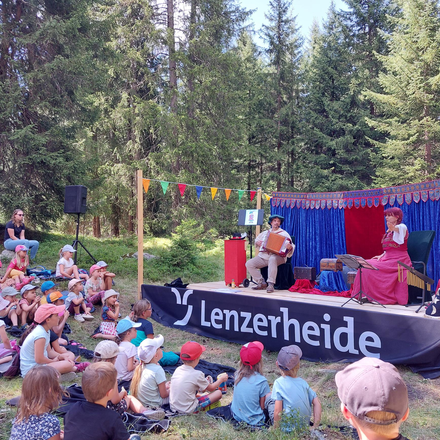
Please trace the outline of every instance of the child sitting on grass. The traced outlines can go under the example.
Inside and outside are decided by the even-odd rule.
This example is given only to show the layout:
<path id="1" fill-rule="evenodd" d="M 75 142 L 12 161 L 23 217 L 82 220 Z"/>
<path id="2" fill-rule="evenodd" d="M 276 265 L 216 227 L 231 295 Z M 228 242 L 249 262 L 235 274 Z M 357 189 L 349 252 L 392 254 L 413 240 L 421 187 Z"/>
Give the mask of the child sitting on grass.
<path id="1" fill-rule="evenodd" d="M 39 287 L 28 284 L 23 286 L 20 293 L 21 293 L 22 298 L 19 303 L 21 310 L 21 322 L 22 326 L 29 324 L 33 321 L 35 313 L 40 303 L 41 297 L 36 295 L 36 290 Z"/>
<path id="2" fill-rule="evenodd" d="M 48 364 L 62 374 L 73 372 L 82 372 L 87 365 L 85 363 L 77 365 L 66 355 L 57 353 L 49 347 L 50 339 L 50 331 L 58 322 L 59 316 L 63 315 L 65 309 L 64 306 L 57 306 L 50 304 L 46 304 L 39 307 L 35 314 L 34 321 L 23 334 L 19 343 L 21 347 L 20 356 L 20 368 L 22 377 L 25 377 L 32 367 L 39 365 L 44 365 Z"/>
<path id="3" fill-rule="evenodd" d="M 83 279 L 87 280 L 89 278 L 87 274 L 79 274 L 78 267 L 74 264 L 74 260 L 72 258 L 73 253 L 77 251 L 70 245 L 66 245 L 61 249 L 59 254 L 60 258 L 56 266 L 56 276 L 61 277 L 75 279 Z"/>
<path id="4" fill-rule="evenodd" d="M 46 365 L 33 367 L 25 377 L 22 384 L 21 397 L 19 401 L 17 416 L 14 418 L 11 433 L 10 440 L 59 440 L 63 438 L 63 434 L 58 417 L 49 413 L 59 406 L 65 393 L 59 384 L 57 371 L 50 366 Z"/>
<path id="5" fill-rule="evenodd" d="M 18 330 L 18 320 L 21 313 L 21 309 L 19 304 L 19 300 L 15 297 L 19 294 L 13 287 L 6 287 L 1 291 L 0 296 L 0 318 L 4 321 L 6 325 L 11 326 L 13 330 Z"/>
<path id="6" fill-rule="evenodd" d="M 162 351 L 161 347 L 164 342 L 163 335 L 159 335 L 153 339 L 146 338 L 137 349 L 140 364 L 136 367 L 130 388 L 130 394 L 140 400 L 143 405 L 154 407 L 159 407 L 165 404 L 169 403 L 169 394 L 170 382 L 167 382 L 165 372 L 159 364 L 159 362 L 162 357 Z"/>
<path id="7" fill-rule="evenodd" d="M 114 276 L 115 278 L 115 274 L 107 271 L 108 265 L 105 261 L 99 261 L 95 264 L 100 267 L 100 275 L 103 280 L 104 284 L 104 289 L 109 291 L 112 287 L 113 281 Z"/>
<path id="8" fill-rule="evenodd" d="M 52 281 L 46 281 L 41 285 L 40 289 L 43 295 L 40 301 L 40 304 L 47 304 L 47 296 L 51 294 L 53 292 L 58 291 L 57 286 L 59 286 Z"/>
<path id="9" fill-rule="evenodd" d="M 116 360 L 115 367 L 118 373 L 118 382 L 124 382 L 131 382 L 137 363 L 136 357 L 137 353 L 137 348 L 130 342 L 136 335 L 136 328 L 140 327 L 141 323 L 135 323 L 128 319 L 122 319 L 117 325 L 116 330 L 117 334 L 116 343 L 119 344 L 119 354 Z M 129 387 L 129 383 L 127 383 L 127 388 Z"/>
<path id="10" fill-rule="evenodd" d="M 136 413 L 141 413 L 151 419 L 160 420 L 164 418 L 165 414 L 163 410 L 155 411 L 145 408 L 139 400 L 134 396 L 128 395 L 127 391 L 122 387 L 120 392 L 117 386 L 110 396 L 107 404 L 107 408 L 113 410 L 121 415 L 129 409 Z M 119 346 L 113 341 L 101 341 L 95 348 L 93 363 L 102 362 L 109 363 L 115 366 L 115 363 L 119 354 Z"/>
<path id="11" fill-rule="evenodd" d="M 35 277 L 25 277 L 26 269 L 29 264 L 29 258 L 27 253 L 28 249 L 25 245 L 17 245 L 15 249 L 15 257 L 11 261 L 8 267 L 4 276 L 0 281 L 0 283 L 4 283 L 8 278 L 12 278 L 15 282 L 15 286 L 16 290 L 20 290 L 23 286 L 29 283 L 35 279 Z"/>
<path id="12" fill-rule="evenodd" d="M 263 344 L 258 341 L 246 343 L 240 350 L 240 366 L 235 375 L 235 381 L 233 398 L 231 406 L 232 415 L 236 421 L 246 423 L 253 426 L 263 426 L 266 421 L 266 417 L 264 413 L 266 397 L 270 397 L 270 389 L 266 378 L 261 374 L 263 370 L 262 358 Z"/>
<path id="13" fill-rule="evenodd" d="M 201 354 L 207 349 L 197 342 L 189 341 L 184 344 L 181 349 L 180 358 L 184 364 L 176 369 L 171 379 L 170 390 L 170 405 L 172 411 L 187 414 L 210 409 L 210 405 L 218 401 L 222 398 L 222 393 L 218 388 L 221 383 L 227 381 L 228 377 L 227 373 L 222 373 L 216 381 L 212 383 L 204 373 L 195 369 L 199 362 Z M 200 395 L 197 393 L 203 393 L 207 391 L 211 394 Z"/>
<path id="14" fill-rule="evenodd" d="M 114 412 L 107 408 L 107 403 L 117 388 L 117 374 L 116 370 L 112 364 L 103 362 L 90 365 L 85 371 L 82 378 L 82 390 L 87 401 L 82 401 L 78 402 L 69 410 L 65 416 L 65 423 L 64 440 L 91 439 L 99 440 L 104 439 L 120 440 L 141 439 L 138 435 L 134 434 L 130 436 L 121 418 L 115 416 Z"/>
<path id="15" fill-rule="evenodd" d="M 101 276 L 101 268 L 97 264 L 90 266 L 90 278 L 86 282 L 84 289 L 86 296 L 87 301 L 94 305 L 101 305 L 105 292 L 105 286 L 103 280 Z"/>
<path id="16" fill-rule="evenodd" d="M 298 377 L 298 372 L 302 355 L 301 349 L 295 345 L 291 345 L 282 348 L 278 355 L 276 363 L 283 376 L 275 380 L 273 387 L 272 393 L 267 405 L 270 418 L 276 428 L 280 427 L 282 431 L 290 432 L 296 429 L 308 428 L 312 413 L 312 406 L 313 410 L 314 429 L 318 427 L 321 419 L 321 404 L 316 394 L 310 387 L 305 380 Z"/>
<path id="17" fill-rule="evenodd" d="M 95 338 L 101 338 L 115 340 L 117 336 L 116 327 L 116 323 L 119 315 L 119 311 L 120 307 L 118 299 L 119 293 L 111 289 L 106 291 L 104 296 L 101 316 L 102 320 L 100 325 L 99 332 L 94 334 L 92 337 Z"/>
<path id="18" fill-rule="evenodd" d="M 153 327 L 150 321 L 146 320 L 151 316 L 152 312 L 152 308 L 151 304 L 148 300 L 144 299 L 137 301 L 134 305 L 130 317 L 133 321 L 142 324 L 137 330 L 137 336 L 131 341 L 137 348 L 141 343 L 141 342 L 147 338 L 154 338 L 154 334 Z"/>
<path id="19" fill-rule="evenodd" d="M 79 322 L 83 322 L 86 320 L 93 320 L 94 318 L 90 312 L 93 306 L 89 303 L 87 303 L 81 293 L 83 289 L 83 285 L 81 279 L 73 279 L 69 281 L 68 287 L 69 293 L 65 301 L 65 305 L 70 314 L 74 315 L 74 319 Z M 81 310 L 84 312 L 81 314 Z"/>

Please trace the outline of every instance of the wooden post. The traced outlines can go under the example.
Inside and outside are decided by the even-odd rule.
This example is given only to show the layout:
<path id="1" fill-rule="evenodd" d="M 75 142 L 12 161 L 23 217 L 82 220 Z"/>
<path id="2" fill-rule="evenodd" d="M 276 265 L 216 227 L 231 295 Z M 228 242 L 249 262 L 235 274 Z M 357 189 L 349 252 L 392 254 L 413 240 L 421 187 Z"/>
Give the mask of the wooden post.
<path id="1" fill-rule="evenodd" d="M 261 209 L 262 201 L 262 190 L 263 189 L 259 188 L 257 190 L 257 209 Z M 255 237 L 256 237 L 260 234 L 261 230 L 261 225 L 257 225 L 256 228 L 256 233 Z"/>
<path id="2" fill-rule="evenodd" d="M 137 188 L 137 225 L 138 247 L 138 278 L 137 276 L 138 284 L 138 299 L 141 299 L 141 287 L 143 283 L 143 266 L 144 262 L 143 253 L 143 192 L 143 175 L 142 170 L 137 170 L 136 176 Z"/>

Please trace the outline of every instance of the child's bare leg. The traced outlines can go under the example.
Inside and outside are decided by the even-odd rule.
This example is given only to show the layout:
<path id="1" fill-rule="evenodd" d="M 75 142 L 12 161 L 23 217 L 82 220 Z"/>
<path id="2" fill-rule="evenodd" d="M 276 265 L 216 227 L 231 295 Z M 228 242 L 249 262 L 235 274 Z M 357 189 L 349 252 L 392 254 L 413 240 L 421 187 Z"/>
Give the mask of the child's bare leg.
<path id="1" fill-rule="evenodd" d="M 11 319 L 13 326 L 17 327 L 18 325 L 18 316 L 15 310 L 16 309 L 11 309 L 8 314 L 8 317 Z"/>
<path id="2" fill-rule="evenodd" d="M 58 341 L 58 343 L 61 345 L 65 345 L 63 346 L 67 345 L 67 340 L 63 338 L 59 338 Z"/>
<path id="3" fill-rule="evenodd" d="M 7 356 L 0 359 L 0 364 L 2 364 L 8 362 L 12 360 L 12 354 L 11 356 Z"/>
<path id="4" fill-rule="evenodd" d="M 97 339 L 95 338 L 100 338 L 112 340 L 115 340 L 116 336 L 112 335 L 108 335 L 100 333 L 95 333 L 97 334 L 92 335 L 92 338 Z"/>
<path id="5" fill-rule="evenodd" d="M 139 413 L 143 413 L 146 409 L 138 399 L 133 396 L 129 395 L 128 395 L 124 397 L 124 398 L 127 403 L 128 408 L 134 412 Z"/>
<path id="6" fill-rule="evenodd" d="M 115 275 L 111 273 L 107 272 L 106 273 L 104 276 L 104 280 L 105 290 L 110 290 L 112 287 L 112 280 Z"/>
<path id="7" fill-rule="evenodd" d="M 86 274 L 79 274 L 79 278 L 81 279 L 88 280 L 89 278 L 90 277 Z"/>
<path id="8" fill-rule="evenodd" d="M 27 324 L 27 319 L 29 312 L 28 312 L 23 309 L 22 310 L 20 315 L 21 319 L 21 325 L 23 326 Z"/>
<path id="9" fill-rule="evenodd" d="M 60 360 L 62 361 L 58 361 L 50 363 L 50 366 L 54 368 L 61 374 L 68 373 L 76 370 L 76 369 L 72 363 L 66 360 Z"/>
<path id="10" fill-rule="evenodd" d="M 222 392 L 220 390 L 216 390 L 209 394 L 209 398 L 212 404 L 213 403 L 219 401 L 222 397 Z"/>

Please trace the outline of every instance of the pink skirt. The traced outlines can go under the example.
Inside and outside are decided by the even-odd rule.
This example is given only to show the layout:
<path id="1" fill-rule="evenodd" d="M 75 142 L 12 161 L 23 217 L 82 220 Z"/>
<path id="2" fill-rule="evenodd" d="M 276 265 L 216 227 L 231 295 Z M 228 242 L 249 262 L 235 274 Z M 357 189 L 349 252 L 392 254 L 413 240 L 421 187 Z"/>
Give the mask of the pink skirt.
<path id="1" fill-rule="evenodd" d="M 372 259 L 366 261 L 380 270 L 362 269 L 362 290 L 373 299 L 383 304 L 395 304 L 406 305 L 408 302 L 408 290 L 406 270 L 403 271 L 403 278 L 400 282 L 398 279 L 398 266 L 397 262 L 399 260 L 409 266 L 412 266 L 408 253 L 404 250 L 388 248 L 385 255 L 380 261 Z M 360 287 L 359 270 L 353 283 L 352 295 L 358 294 Z"/>
<path id="2" fill-rule="evenodd" d="M 116 322 L 101 322 L 100 328 L 100 332 L 105 335 L 110 335 L 115 336 L 117 335 L 116 328 Z"/>

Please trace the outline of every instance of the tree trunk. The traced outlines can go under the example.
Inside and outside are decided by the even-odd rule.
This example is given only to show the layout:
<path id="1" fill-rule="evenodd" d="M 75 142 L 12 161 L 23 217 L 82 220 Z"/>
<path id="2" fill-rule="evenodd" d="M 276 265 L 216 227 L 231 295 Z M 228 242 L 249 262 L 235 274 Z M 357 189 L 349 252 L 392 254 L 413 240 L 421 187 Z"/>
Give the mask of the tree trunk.
<path id="1" fill-rule="evenodd" d="M 94 216 L 93 219 L 93 236 L 96 238 L 101 238 L 101 230 L 100 217 L 98 216 Z"/>

